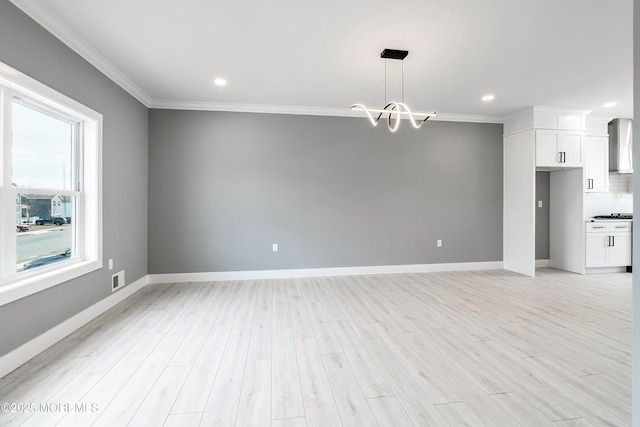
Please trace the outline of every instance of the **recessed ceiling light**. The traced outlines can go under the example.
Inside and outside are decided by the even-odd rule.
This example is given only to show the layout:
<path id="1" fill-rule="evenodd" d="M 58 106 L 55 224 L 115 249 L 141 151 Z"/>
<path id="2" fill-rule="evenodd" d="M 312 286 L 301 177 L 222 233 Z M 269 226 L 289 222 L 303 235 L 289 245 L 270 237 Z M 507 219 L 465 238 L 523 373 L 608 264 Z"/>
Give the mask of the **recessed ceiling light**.
<path id="1" fill-rule="evenodd" d="M 487 94 L 482 97 L 482 101 L 486 102 L 491 101 L 495 99 L 495 96 L 492 94 Z"/>
<path id="2" fill-rule="evenodd" d="M 608 108 L 609 108 L 613 107 L 617 105 L 617 102 L 611 101 L 609 102 L 607 102 L 603 104 L 603 107 Z"/>
<path id="3" fill-rule="evenodd" d="M 226 79 L 222 78 L 217 78 L 214 80 L 214 84 L 218 86 L 226 86 L 227 83 Z"/>

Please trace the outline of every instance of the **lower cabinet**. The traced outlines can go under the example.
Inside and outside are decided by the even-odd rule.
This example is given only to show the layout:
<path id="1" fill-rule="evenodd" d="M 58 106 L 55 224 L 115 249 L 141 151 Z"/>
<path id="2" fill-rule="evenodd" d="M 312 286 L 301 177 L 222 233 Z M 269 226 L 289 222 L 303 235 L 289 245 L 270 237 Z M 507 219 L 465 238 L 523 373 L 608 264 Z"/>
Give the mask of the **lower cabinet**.
<path id="1" fill-rule="evenodd" d="M 586 223 L 585 235 L 586 237 L 586 259 L 586 268 L 597 267 L 631 266 L 632 262 L 632 237 L 631 222 L 623 221 L 615 222 L 594 222 Z"/>

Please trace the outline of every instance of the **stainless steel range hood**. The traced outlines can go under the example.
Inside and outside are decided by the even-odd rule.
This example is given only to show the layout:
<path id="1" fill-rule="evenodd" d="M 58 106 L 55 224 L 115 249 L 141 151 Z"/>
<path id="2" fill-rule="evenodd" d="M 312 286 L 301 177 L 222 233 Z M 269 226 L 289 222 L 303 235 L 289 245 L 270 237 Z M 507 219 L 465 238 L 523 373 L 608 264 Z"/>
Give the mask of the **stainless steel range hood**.
<path id="1" fill-rule="evenodd" d="M 609 143 L 609 171 L 621 173 L 633 173 L 633 165 L 632 156 L 633 144 L 632 119 L 615 119 L 608 123 Z"/>

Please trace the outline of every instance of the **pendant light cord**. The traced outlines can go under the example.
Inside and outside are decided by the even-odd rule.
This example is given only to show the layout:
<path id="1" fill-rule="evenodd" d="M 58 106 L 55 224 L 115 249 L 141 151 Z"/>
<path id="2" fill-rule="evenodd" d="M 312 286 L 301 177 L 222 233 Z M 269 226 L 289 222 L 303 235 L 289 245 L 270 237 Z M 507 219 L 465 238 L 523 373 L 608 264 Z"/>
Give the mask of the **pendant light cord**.
<path id="1" fill-rule="evenodd" d="M 385 59 L 384 64 L 384 81 L 385 79 L 384 86 L 384 105 L 388 104 L 387 103 L 387 59 Z"/>

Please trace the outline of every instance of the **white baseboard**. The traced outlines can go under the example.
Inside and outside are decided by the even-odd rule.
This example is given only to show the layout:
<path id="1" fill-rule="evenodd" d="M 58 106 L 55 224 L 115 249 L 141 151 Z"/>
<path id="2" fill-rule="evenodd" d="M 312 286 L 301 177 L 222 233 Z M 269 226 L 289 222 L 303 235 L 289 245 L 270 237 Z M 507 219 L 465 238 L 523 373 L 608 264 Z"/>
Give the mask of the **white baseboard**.
<path id="1" fill-rule="evenodd" d="M 381 274 L 414 273 L 448 271 L 485 270 L 503 269 L 503 261 L 479 262 L 455 263 L 400 265 L 376 266 L 348 267 L 301 269 L 242 271 L 189 273 L 149 274 L 148 284 L 165 283 L 190 282 L 213 281 L 244 280 L 295 278 L 358 275 Z"/>
<path id="2" fill-rule="evenodd" d="M 0 358 L 0 379 L 37 355 L 76 330 L 147 285 L 148 281 L 148 276 L 144 276 L 138 280 L 123 287 L 116 292 L 45 332 L 10 352 Z"/>
<path id="3" fill-rule="evenodd" d="M 541 259 L 535 261 L 535 268 L 546 268 L 550 267 L 550 260 L 548 259 Z"/>

